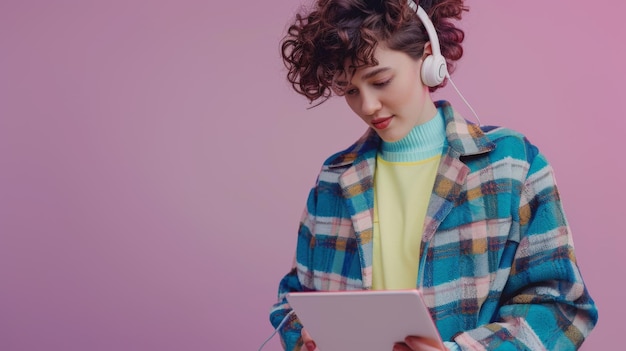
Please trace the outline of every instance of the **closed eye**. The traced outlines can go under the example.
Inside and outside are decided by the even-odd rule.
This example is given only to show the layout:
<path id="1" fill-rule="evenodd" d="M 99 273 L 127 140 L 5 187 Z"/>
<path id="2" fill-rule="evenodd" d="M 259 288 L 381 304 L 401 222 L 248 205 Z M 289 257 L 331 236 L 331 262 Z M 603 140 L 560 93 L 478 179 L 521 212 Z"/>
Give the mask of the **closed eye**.
<path id="1" fill-rule="evenodd" d="M 356 95 L 358 93 L 358 89 L 354 88 L 352 88 L 348 89 L 345 93 L 347 95 Z"/>
<path id="2" fill-rule="evenodd" d="M 387 85 L 391 82 L 392 79 L 388 79 L 380 82 L 375 82 L 373 85 L 377 87 L 383 87 Z"/>

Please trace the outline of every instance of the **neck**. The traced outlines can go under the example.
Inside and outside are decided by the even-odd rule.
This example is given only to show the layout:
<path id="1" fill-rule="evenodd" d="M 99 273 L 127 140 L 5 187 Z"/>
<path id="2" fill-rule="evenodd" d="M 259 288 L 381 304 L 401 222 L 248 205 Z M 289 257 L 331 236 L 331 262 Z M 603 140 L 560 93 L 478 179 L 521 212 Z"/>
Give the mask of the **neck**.
<path id="1" fill-rule="evenodd" d="M 431 120 L 438 115 L 438 111 L 427 90 L 426 91 L 426 98 L 424 101 L 423 108 L 421 112 L 421 116 L 416 123 L 415 126 L 418 126 L 422 124 L 427 123 Z"/>
<path id="2" fill-rule="evenodd" d="M 380 154 L 383 159 L 390 162 L 414 162 L 430 158 L 441 154 L 446 143 L 445 124 L 443 116 L 435 107 L 434 116 L 424 123 L 416 125 L 405 137 L 397 141 L 391 142 L 382 142 Z"/>

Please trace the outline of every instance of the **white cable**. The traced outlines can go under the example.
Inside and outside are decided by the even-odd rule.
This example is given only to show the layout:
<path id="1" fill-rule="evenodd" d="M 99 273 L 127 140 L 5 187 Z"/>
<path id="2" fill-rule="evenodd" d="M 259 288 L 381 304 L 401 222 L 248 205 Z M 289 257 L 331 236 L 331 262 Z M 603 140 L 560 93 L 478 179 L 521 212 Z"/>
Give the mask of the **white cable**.
<path id="1" fill-rule="evenodd" d="M 446 76 L 452 85 L 455 90 L 464 102 L 467 105 L 474 115 L 477 121 L 478 121 L 478 125 L 481 126 L 481 122 L 480 119 L 477 114 L 472 107 L 464 97 L 454 83 L 452 79 L 449 74 L 446 74 Z"/>
<path id="2" fill-rule="evenodd" d="M 287 314 L 279 324 L 271 335 L 263 342 L 258 350 L 259 351 L 261 351 L 263 348 L 273 337 L 279 330 L 287 321 L 291 315 L 296 311 L 292 310 Z"/>

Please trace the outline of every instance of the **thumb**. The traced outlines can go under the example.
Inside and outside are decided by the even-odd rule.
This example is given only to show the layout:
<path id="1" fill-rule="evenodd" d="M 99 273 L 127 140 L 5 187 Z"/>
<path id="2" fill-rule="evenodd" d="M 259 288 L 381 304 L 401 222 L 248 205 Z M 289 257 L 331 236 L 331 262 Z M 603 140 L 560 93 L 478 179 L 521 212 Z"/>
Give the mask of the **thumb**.
<path id="1" fill-rule="evenodd" d="M 304 329 L 302 329 L 301 333 L 303 341 L 303 343 L 306 349 L 306 351 L 314 351 L 318 350 L 315 343 L 308 332 Z"/>

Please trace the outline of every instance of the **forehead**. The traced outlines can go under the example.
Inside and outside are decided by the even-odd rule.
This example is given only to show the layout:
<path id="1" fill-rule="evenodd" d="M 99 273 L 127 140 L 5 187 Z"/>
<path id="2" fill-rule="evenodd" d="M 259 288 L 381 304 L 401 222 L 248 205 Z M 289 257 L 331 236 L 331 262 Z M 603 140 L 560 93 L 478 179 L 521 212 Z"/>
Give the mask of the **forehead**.
<path id="1" fill-rule="evenodd" d="M 408 64 L 415 61 L 405 53 L 400 51 L 390 49 L 383 44 L 379 44 L 376 48 L 373 57 L 376 62 L 368 65 L 364 64 L 357 66 L 352 58 L 345 60 L 343 71 L 337 71 L 334 78 L 334 82 L 338 85 L 345 86 L 362 80 L 366 80 L 381 73 L 391 70 L 401 70 Z"/>

